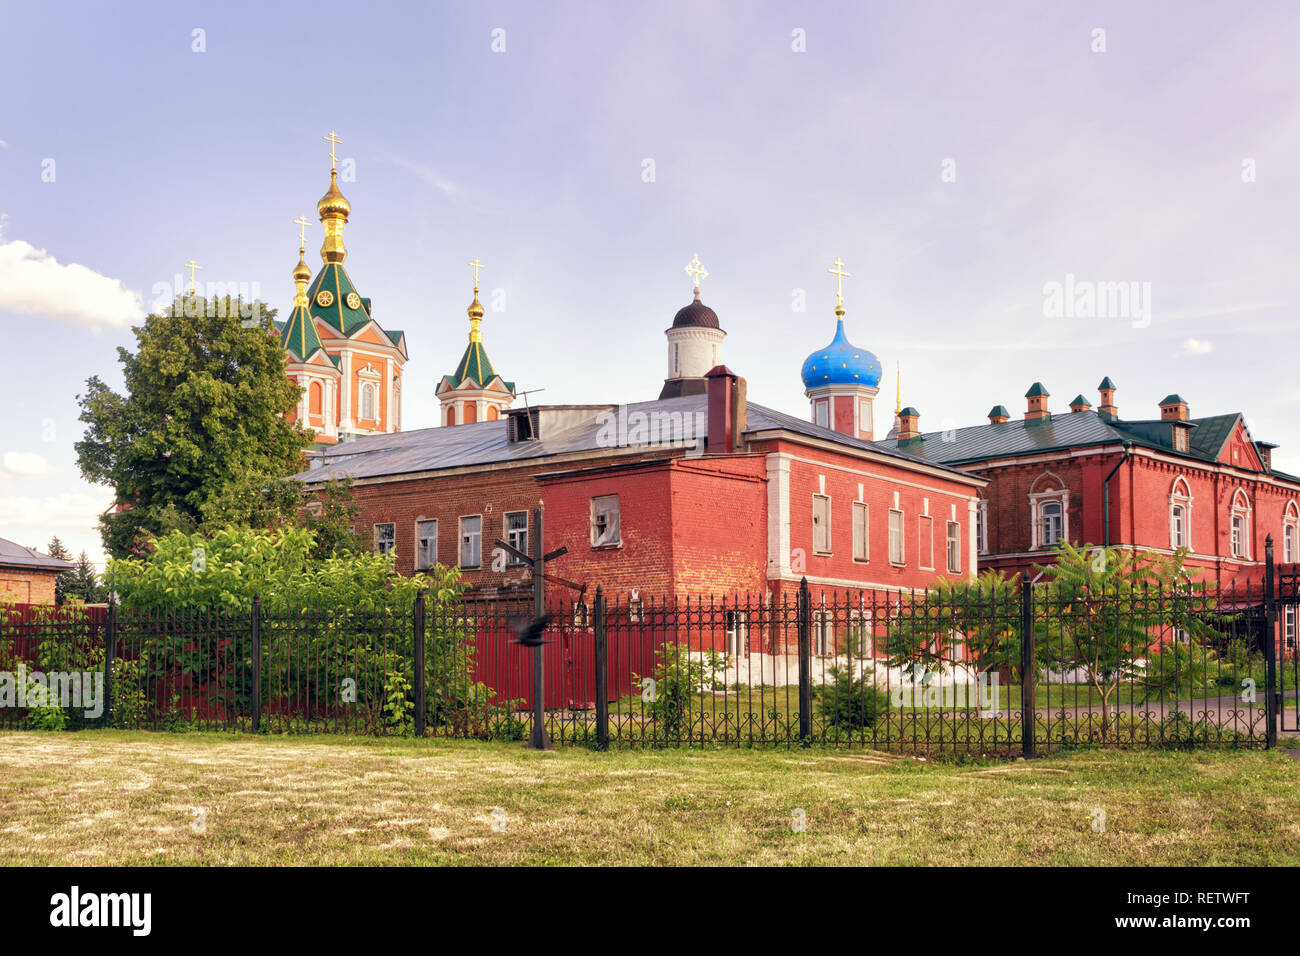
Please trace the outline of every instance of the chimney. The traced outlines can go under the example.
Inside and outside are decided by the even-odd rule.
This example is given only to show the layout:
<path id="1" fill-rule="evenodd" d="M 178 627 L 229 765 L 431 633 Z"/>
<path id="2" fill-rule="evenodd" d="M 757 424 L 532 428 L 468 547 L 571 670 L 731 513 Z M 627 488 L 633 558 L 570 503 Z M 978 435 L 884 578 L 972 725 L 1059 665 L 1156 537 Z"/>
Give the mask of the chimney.
<path id="1" fill-rule="evenodd" d="M 1028 420 L 1037 420 L 1051 417 L 1046 401 L 1051 395 L 1040 382 L 1035 382 L 1026 393 L 1027 403 L 1027 408 L 1024 418 Z"/>
<path id="2" fill-rule="evenodd" d="M 1099 413 L 1110 418 L 1118 418 L 1118 410 L 1114 402 L 1116 387 L 1107 375 L 1098 386 L 1100 397 L 1100 404 L 1098 408 Z"/>
<path id="3" fill-rule="evenodd" d="M 897 441 L 903 441 L 918 438 L 920 434 L 919 429 L 919 412 L 913 407 L 909 406 L 900 410 L 898 415 L 899 423 L 897 435 Z"/>
<path id="4" fill-rule="evenodd" d="M 1255 446 L 1266 471 L 1272 471 L 1271 456 L 1271 450 L 1278 446 L 1272 443 L 1260 441 L 1255 441 Z"/>
<path id="5" fill-rule="evenodd" d="M 733 383 L 732 406 L 732 451 L 742 451 L 744 447 L 744 436 L 747 430 L 747 380 L 743 377 L 737 377 Z"/>
<path id="6" fill-rule="evenodd" d="M 1071 412 L 1083 412 L 1091 409 L 1091 405 L 1081 393 L 1070 404 Z"/>
<path id="7" fill-rule="evenodd" d="M 1007 422 L 1010 418 L 1009 413 L 1005 406 L 1001 405 L 995 405 L 988 414 L 989 424 L 999 424 Z"/>
<path id="8" fill-rule="evenodd" d="M 1190 417 L 1187 403 L 1178 394 L 1169 394 L 1159 404 L 1162 421 L 1169 420 L 1187 421 Z"/>
<path id="9" fill-rule="evenodd" d="M 707 396 L 707 453 L 716 455 L 726 454 L 733 450 L 734 430 L 734 404 L 736 375 L 724 365 L 718 365 L 706 372 Z"/>

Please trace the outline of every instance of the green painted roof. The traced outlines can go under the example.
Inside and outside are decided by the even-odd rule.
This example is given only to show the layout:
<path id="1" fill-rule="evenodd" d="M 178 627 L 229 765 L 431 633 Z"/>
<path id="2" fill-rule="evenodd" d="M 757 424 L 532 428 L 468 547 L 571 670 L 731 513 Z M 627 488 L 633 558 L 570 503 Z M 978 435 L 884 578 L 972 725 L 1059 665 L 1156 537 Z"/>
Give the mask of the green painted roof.
<path id="1" fill-rule="evenodd" d="M 1158 404 L 1162 406 L 1172 404 L 1185 404 L 1185 401 L 1180 396 L 1175 393 L 1167 396 Z"/>
<path id="2" fill-rule="evenodd" d="M 957 466 L 986 460 L 1126 442 L 1161 451 L 1207 461 L 1216 461 L 1241 418 L 1239 413 L 1194 419 L 1184 422 L 1153 420 L 1121 421 L 1091 409 L 1068 415 L 981 425 L 925 434 L 907 443 L 907 453 L 936 464 Z M 1173 428 L 1191 426 L 1187 453 L 1174 449 Z M 889 448 L 891 441 L 877 442 Z"/>
<path id="3" fill-rule="evenodd" d="M 919 417 L 919 411 L 913 407 L 909 406 L 902 409 L 899 413 L 900 416 L 910 416 Z"/>
<path id="4" fill-rule="evenodd" d="M 311 316 L 306 307 L 295 307 L 288 321 L 284 324 L 281 339 L 282 347 L 296 355 L 301 360 L 305 360 L 323 347 Z"/>
<path id="5" fill-rule="evenodd" d="M 1026 393 L 1025 397 L 1044 396 L 1050 396 L 1050 394 L 1040 382 L 1035 382 Z"/>
<path id="6" fill-rule="evenodd" d="M 1004 417 L 1009 418 L 1010 416 L 1007 408 L 1003 405 L 996 405 L 989 411 L 989 417 Z"/>
<path id="7" fill-rule="evenodd" d="M 1078 394 L 1070 403 L 1071 407 L 1076 407 L 1082 405 L 1088 405 L 1092 404 L 1081 394 Z"/>
<path id="8" fill-rule="evenodd" d="M 361 308 L 353 309 L 347 303 L 348 295 L 356 292 L 355 286 L 341 263 L 326 263 L 313 281 L 308 290 L 309 307 L 313 316 L 321 319 L 348 337 L 371 321 L 368 299 L 361 299 Z M 327 290 L 333 298 L 329 306 L 321 306 L 318 300 L 318 294 Z"/>
<path id="9" fill-rule="evenodd" d="M 1117 389 L 1117 388 L 1109 377 L 1110 376 L 1105 376 L 1097 388 L 1100 389 Z"/>
<path id="10" fill-rule="evenodd" d="M 443 378 L 442 384 L 453 388 L 460 387 L 464 382 L 469 381 L 482 388 L 498 376 L 491 364 L 481 342 L 470 342 L 454 373 Z M 503 381 L 505 386 L 513 395 L 515 383 Z"/>

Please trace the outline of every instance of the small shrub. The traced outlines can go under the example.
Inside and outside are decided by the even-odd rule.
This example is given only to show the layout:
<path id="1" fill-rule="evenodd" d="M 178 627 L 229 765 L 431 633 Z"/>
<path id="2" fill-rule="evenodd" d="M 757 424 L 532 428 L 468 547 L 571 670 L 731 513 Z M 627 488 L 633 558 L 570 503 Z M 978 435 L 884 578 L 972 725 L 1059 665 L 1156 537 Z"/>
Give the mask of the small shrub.
<path id="1" fill-rule="evenodd" d="M 880 714 L 888 709 L 888 694 L 876 687 L 871 674 L 867 673 L 855 676 L 851 667 L 843 666 L 833 666 L 827 670 L 828 679 L 826 683 L 813 688 L 813 694 L 828 724 L 832 726 L 862 729 L 872 727 Z"/>

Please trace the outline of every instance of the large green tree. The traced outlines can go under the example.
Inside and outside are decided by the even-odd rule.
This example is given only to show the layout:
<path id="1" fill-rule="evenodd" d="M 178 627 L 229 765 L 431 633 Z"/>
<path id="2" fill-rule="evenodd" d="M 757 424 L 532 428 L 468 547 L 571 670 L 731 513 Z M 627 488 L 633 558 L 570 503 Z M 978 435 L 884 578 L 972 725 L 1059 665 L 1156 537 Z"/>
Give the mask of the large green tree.
<path id="1" fill-rule="evenodd" d="M 134 330 L 137 351 L 118 348 L 125 389 L 119 394 L 94 375 L 88 380 L 85 394 L 78 397 L 86 433 L 76 447 L 80 467 L 86 479 L 115 488 L 115 506 L 102 516 L 101 529 L 106 550 L 113 558 L 142 553 L 148 536 L 177 529 L 191 530 L 203 520 L 204 505 L 246 475 L 282 477 L 300 470 L 310 434 L 284 417 L 299 401 L 299 387 L 286 377 L 284 353 L 273 325 L 274 310 L 228 298 L 209 301 L 191 297 L 160 313 L 151 314 Z"/>

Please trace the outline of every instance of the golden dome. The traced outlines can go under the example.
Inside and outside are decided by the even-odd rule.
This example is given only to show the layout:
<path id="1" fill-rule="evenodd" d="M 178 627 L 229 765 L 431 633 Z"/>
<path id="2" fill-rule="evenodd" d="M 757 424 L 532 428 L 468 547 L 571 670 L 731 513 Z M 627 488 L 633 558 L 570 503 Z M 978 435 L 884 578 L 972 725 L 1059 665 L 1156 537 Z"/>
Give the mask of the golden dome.
<path id="1" fill-rule="evenodd" d="M 310 281 L 312 274 L 310 269 L 305 262 L 305 249 L 300 246 L 300 259 L 292 274 L 295 281 L 308 282 Z"/>
<path id="2" fill-rule="evenodd" d="M 345 222 L 350 214 L 350 203 L 337 187 L 337 170 L 332 168 L 330 186 L 327 192 L 318 202 L 318 214 L 323 219 L 341 216 Z"/>
<path id="3" fill-rule="evenodd" d="M 477 297 L 477 290 L 476 288 L 473 300 L 467 310 L 467 314 L 472 320 L 477 319 L 482 319 L 484 315 L 484 309 Z"/>

